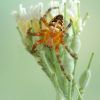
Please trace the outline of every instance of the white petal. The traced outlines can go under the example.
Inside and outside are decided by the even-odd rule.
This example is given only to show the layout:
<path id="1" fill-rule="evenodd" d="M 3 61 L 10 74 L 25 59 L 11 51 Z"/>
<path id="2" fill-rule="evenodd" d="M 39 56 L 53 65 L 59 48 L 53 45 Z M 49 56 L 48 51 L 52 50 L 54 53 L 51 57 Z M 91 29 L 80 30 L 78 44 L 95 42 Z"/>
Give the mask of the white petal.
<path id="1" fill-rule="evenodd" d="M 26 7 L 25 9 L 21 3 L 20 6 L 20 14 L 21 16 L 25 16 L 27 14 L 26 9 Z"/>
<path id="2" fill-rule="evenodd" d="M 31 8 L 32 16 L 33 17 L 39 20 L 42 15 L 43 11 L 42 12 L 43 8 L 43 3 L 40 3 L 37 5 L 33 8 L 34 7 Z"/>
<path id="3" fill-rule="evenodd" d="M 18 14 L 18 13 L 15 9 L 11 14 L 15 16 Z"/>
<path id="4" fill-rule="evenodd" d="M 19 15 L 17 11 L 13 11 L 11 14 L 16 18 L 16 21 L 19 17 Z"/>

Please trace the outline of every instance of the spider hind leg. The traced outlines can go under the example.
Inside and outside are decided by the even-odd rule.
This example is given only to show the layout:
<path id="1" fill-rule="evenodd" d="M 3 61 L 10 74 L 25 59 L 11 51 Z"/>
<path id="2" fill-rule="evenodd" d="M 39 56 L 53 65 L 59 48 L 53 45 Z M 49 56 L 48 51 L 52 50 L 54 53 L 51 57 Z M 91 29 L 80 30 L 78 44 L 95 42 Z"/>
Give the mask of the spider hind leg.
<path id="1" fill-rule="evenodd" d="M 56 52 L 56 56 L 59 64 L 62 72 L 65 77 L 69 82 L 70 80 L 70 79 L 67 75 L 65 71 L 64 66 L 62 63 L 59 53 L 60 52 Z"/>
<path id="2" fill-rule="evenodd" d="M 71 48 L 66 45 L 64 45 L 64 46 L 67 51 L 74 59 L 78 59 L 78 56 L 77 55 Z"/>

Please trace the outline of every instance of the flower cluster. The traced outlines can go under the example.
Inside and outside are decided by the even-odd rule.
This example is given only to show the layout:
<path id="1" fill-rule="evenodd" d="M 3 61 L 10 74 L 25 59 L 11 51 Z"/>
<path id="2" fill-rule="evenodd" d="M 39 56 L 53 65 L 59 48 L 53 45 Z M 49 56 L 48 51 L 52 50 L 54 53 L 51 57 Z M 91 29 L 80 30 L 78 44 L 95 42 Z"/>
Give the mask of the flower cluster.
<path id="1" fill-rule="evenodd" d="M 74 57 L 78 56 L 81 44 L 79 36 L 80 36 L 80 32 L 82 31 L 88 17 L 88 13 L 82 18 L 80 14 L 80 1 L 78 0 L 62 0 L 62 2 L 60 2 L 56 0 L 52 0 L 51 2 L 50 0 L 49 6 L 47 10 L 44 10 L 44 6 L 43 3 L 40 3 L 34 7 L 32 6 L 31 5 L 28 9 L 24 8 L 22 4 L 20 4 L 19 11 L 13 11 L 13 15 L 15 16 L 17 24 L 17 28 L 21 36 L 22 40 L 23 43 L 28 51 L 29 52 L 35 57 L 39 65 L 41 65 L 41 66 L 43 70 L 47 75 L 49 77 L 55 88 L 59 95 L 60 94 L 65 97 L 63 98 L 68 98 L 68 100 L 72 100 L 71 99 L 75 86 L 75 79 L 74 79 L 76 63 L 77 59 Z M 63 41 L 66 46 L 66 48 L 62 45 L 59 39 L 62 39 L 62 32 L 56 32 L 52 34 L 55 34 L 53 37 L 51 33 L 48 34 L 48 26 L 50 27 L 49 22 L 48 25 L 47 25 L 46 21 L 52 22 L 53 24 L 57 24 L 52 21 L 58 15 L 62 15 L 59 17 L 63 16 L 63 20 L 64 28 L 68 27 L 67 31 L 63 32 L 64 36 L 63 37 Z M 87 83 L 88 77 L 86 76 L 88 73 L 89 67 L 82 75 L 80 79 L 80 87 L 81 91 L 85 86 L 82 85 L 86 83 Z M 57 48 L 55 46 L 58 42 L 59 46 L 59 51 L 57 52 L 55 48 Z M 79 92 L 80 90 L 78 89 L 79 97 L 80 100 L 81 100 L 81 92 Z M 43 42 L 37 41 L 40 40 L 41 40 L 41 38 L 46 38 Z M 52 41 L 55 45 L 52 45 L 52 47 L 48 46 L 49 43 L 51 46 Z M 55 37 L 59 40 L 55 40 L 57 42 L 54 42 L 54 40 Z M 46 32 L 41 34 L 39 34 L 45 30 Z M 52 10 L 52 8 L 57 8 L 59 9 Z M 45 18 L 42 16 L 46 16 L 46 20 L 42 18 Z M 50 32 L 53 32 L 52 26 Z M 60 29 L 54 28 L 58 31 Z M 45 14 L 49 11 L 48 15 Z M 35 49 L 32 51 L 33 46 Z M 47 34 L 48 35 L 41 35 L 43 34 Z M 41 18 L 42 20 L 44 22 L 41 22 Z M 49 38 L 53 38 L 53 39 L 49 39 Z M 46 39 L 47 39 L 49 40 L 46 41 Z M 59 19 L 58 17 L 57 21 Z M 55 27 L 57 25 L 53 26 Z M 70 86 L 69 84 L 70 82 Z"/>

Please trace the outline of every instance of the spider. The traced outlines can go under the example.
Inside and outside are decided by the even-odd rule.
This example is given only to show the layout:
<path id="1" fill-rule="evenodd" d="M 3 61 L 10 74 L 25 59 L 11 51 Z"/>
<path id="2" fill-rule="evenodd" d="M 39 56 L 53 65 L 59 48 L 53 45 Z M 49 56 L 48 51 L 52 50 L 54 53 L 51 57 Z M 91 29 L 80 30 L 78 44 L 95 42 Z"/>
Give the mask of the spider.
<path id="1" fill-rule="evenodd" d="M 38 45 L 43 44 L 48 47 L 51 48 L 55 47 L 55 50 L 58 61 L 59 62 L 62 69 L 62 71 L 63 69 L 64 71 L 63 66 L 61 63 L 59 52 L 59 46 L 61 45 L 65 46 L 64 47 L 71 56 L 75 59 L 77 59 L 77 57 L 76 53 L 73 52 L 72 49 L 67 46 L 68 45 L 64 43 L 64 38 L 67 34 L 68 36 L 67 32 L 69 28 L 70 28 L 72 24 L 72 20 L 70 18 L 70 22 L 67 27 L 65 27 L 64 22 L 64 20 L 63 15 L 59 14 L 55 16 L 55 17 L 50 20 L 50 22 L 48 22 L 46 18 L 47 18 L 48 14 L 54 9 L 59 9 L 59 7 L 51 7 L 53 8 L 49 8 L 44 15 L 40 18 L 40 22 L 44 24 L 46 27 L 47 28 L 43 29 L 41 28 L 40 32 L 37 33 L 31 32 L 32 28 L 29 28 L 27 32 L 27 34 L 34 36 L 38 36 L 42 38 L 41 39 L 35 42 L 32 47 L 32 52 L 34 52 L 34 51 Z"/>

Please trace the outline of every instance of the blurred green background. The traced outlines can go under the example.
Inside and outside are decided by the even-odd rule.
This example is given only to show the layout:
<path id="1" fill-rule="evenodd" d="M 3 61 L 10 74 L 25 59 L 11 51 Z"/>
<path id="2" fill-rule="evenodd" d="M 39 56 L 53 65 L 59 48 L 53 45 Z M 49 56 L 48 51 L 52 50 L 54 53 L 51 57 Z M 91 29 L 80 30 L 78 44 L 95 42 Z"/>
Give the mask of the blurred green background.
<path id="1" fill-rule="evenodd" d="M 39 0 L 1 0 L 0 3 L 0 100 L 55 100 L 56 93 L 51 83 L 45 73 L 41 71 L 40 66 L 38 66 L 33 57 L 25 50 L 23 45 L 20 39 L 20 36 L 16 29 L 16 24 L 15 19 L 11 16 L 11 12 L 14 10 L 18 9 L 20 3 L 24 4 L 26 6 L 38 4 Z M 93 60 L 92 67 L 91 65 L 92 77 L 90 83 L 87 89 L 86 88 L 85 100 L 99 100 L 100 98 L 100 72 L 100 30 L 100 0 L 81 0 L 81 12 L 83 16 L 88 10 L 90 16 L 91 16 L 87 23 L 86 27 L 84 29 L 81 35 L 81 39 L 82 45 L 79 56 L 80 57 L 78 62 L 77 71 L 77 75 L 78 77 L 83 70 L 84 70 L 87 65 L 91 51 L 95 52 L 95 56 Z M 42 1 L 46 4 L 49 0 L 40 0 Z"/>

